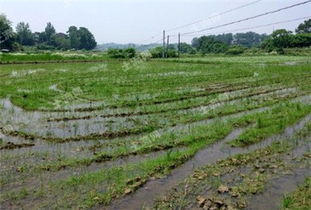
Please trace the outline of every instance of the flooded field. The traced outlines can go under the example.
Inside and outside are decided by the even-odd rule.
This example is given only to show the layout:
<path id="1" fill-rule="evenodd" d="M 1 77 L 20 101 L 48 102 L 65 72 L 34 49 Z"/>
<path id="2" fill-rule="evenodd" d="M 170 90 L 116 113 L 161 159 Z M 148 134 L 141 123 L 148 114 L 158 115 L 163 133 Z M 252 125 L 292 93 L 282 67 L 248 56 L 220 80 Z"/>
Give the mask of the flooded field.
<path id="1" fill-rule="evenodd" d="M 101 63 L 13 64 L 0 66 L 0 202 L 0 209 L 202 209 L 273 209 L 300 206 L 293 201 L 310 181 L 311 135 L 311 58 L 302 56 L 259 56 L 255 57 L 216 57 L 192 59 L 153 60 L 124 68 L 126 61 L 109 60 Z"/>

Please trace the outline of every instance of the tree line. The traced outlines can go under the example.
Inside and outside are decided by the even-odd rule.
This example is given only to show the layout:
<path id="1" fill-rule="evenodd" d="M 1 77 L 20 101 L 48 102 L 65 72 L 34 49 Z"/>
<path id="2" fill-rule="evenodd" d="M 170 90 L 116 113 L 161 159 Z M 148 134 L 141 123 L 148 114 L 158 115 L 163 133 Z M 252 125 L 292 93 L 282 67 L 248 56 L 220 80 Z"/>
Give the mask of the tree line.
<path id="1" fill-rule="evenodd" d="M 83 27 L 69 26 L 67 33 L 57 32 L 54 27 L 50 22 L 48 22 L 43 32 L 32 32 L 28 23 L 22 22 L 18 23 L 14 32 L 11 21 L 7 19 L 6 15 L 0 15 L 0 49 L 6 49 L 12 51 L 16 51 L 20 50 L 25 46 L 32 46 L 42 50 L 54 50 L 52 49 L 65 50 L 73 49 L 78 50 L 91 50 L 95 48 L 97 44 L 93 34 L 92 34 L 87 28 Z"/>
<path id="2" fill-rule="evenodd" d="M 259 34 L 254 32 L 238 33 L 234 34 L 230 33 L 197 37 L 192 40 L 191 45 L 185 43 L 181 43 L 179 49 L 181 53 L 188 54 L 197 54 L 195 53 L 206 54 L 224 53 L 229 54 L 239 54 L 243 53 L 246 49 L 253 48 L 258 48 L 269 52 L 276 51 L 281 54 L 284 53 L 283 48 L 292 48 L 311 47 L 311 19 L 309 19 L 298 25 L 298 26 L 294 33 L 285 29 L 275 30 L 271 35 L 263 34 Z M 168 45 L 167 57 L 177 57 L 177 51 L 178 47 L 176 44 Z M 162 47 L 158 47 L 151 50 L 152 57 L 162 57 Z"/>

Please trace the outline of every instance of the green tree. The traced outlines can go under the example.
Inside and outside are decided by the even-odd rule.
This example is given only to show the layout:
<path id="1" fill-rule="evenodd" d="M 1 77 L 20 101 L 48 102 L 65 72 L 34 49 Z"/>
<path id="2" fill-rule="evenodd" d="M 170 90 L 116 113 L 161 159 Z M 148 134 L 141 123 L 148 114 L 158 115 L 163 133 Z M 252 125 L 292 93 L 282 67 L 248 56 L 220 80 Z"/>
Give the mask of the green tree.
<path id="1" fill-rule="evenodd" d="M 69 34 L 70 44 L 71 48 L 75 49 L 79 49 L 80 47 L 80 39 L 79 32 L 76 26 L 70 26 L 67 32 Z"/>
<path id="2" fill-rule="evenodd" d="M 182 53 L 195 54 L 196 51 L 195 50 L 192 46 L 186 43 L 180 43 L 180 52 Z"/>
<path id="3" fill-rule="evenodd" d="M 164 47 L 156 47 L 149 50 L 149 51 L 151 55 L 152 58 L 162 58 L 163 48 Z M 175 49 L 174 45 L 170 45 L 168 49 L 165 49 L 165 50 L 166 57 L 173 58 L 178 56 L 176 55 L 178 55 L 176 50 Z"/>
<path id="4" fill-rule="evenodd" d="M 88 29 L 84 27 L 80 27 L 79 30 L 80 45 L 80 49 L 90 50 L 95 48 L 97 44 L 93 35 Z"/>
<path id="5" fill-rule="evenodd" d="M 296 32 L 296 33 L 300 34 L 305 33 L 311 33 L 311 19 L 307 19 L 309 20 L 304 21 L 304 23 L 302 23 L 297 27 Z"/>
<path id="6" fill-rule="evenodd" d="M 272 44 L 273 46 L 278 49 L 291 47 L 292 32 L 284 29 L 280 29 L 275 31 L 271 34 Z"/>
<path id="7" fill-rule="evenodd" d="M 34 36 L 35 43 L 42 43 L 47 42 L 47 40 L 46 33 L 44 32 L 36 32 L 33 34 Z"/>
<path id="8" fill-rule="evenodd" d="M 163 51 L 163 47 L 156 47 L 149 50 L 149 51 L 151 55 L 152 58 L 161 58 L 162 56 Z"/>
<path id="9" fill-rule="evenodd" d="M 34 44 L 34 37 L 31 31 L 28 23 L 21 22 L 19 23 L 18 23 L 16 27 L 17 39 L 18 43 L 20 43 L 22 45 L 26 45 L 30 46 Z"/>
<path id="10" fill-rule="evenodd" d="M 45 38 L 47 42 L 47 44 L 51 45 L 55 44 L 52 42 L 54 42 L 53 37 L 56 33 L 56 31 L 53 25 L 49 22 L 48 22 L 45 28 L 44 34 L 45 32 Z"/>
<path id="11" fill-rule="evenodd" d="M 14 47 L 15 35 L 11 26 L 11 21 L 8 20 L 5 15 L 1 14 L 0 17 L 0 49 L 7 49 L 12 50 Z"/>
<path id="12" fill-rule="evenodd" d="M 132 58 L 136 56 L 136 50 L 133 48 L 126 48 L 128 49 L 124 49 L 124 53 L 126 58 Z"/>
<path id="13" fill-rule="evenodd" d="M 220 41 L 228 45 L 231 45 L 233 41 L 233 35 L 232 33 L 228 33 L 226 34 L 222 34 L 210 36 L 213 37 L 216 41 Z"/>
<path id="14" fill-rule="evenodd" d="M 232 45 L 234 46 L 230 46 L 230 47 L 226 52 L 227 55 L 238 55 L 244 53 L 244 51 L 247 49 L 243 46 L 237 45 Z"/>
<path id="15" fill-rule="evenodd" d="M 195 47 L 200 52 L 204 54 L 213 53 L 223 53 L 227 50 L 229 46 L 223 42 L 216 40 L 215 40 L 214 36 L 203 36 L 197 39 L 193 39 L 192 43 L 194 48 Z"/>
<path id="16" fill-rule="evenodd" d="M 199 38 L 196 38 L 196 37 L 192 39 L 191 44 L 193 48 L 198 49 L 200 46 Z"/>
<path id="17" fill-rule="evenodd" d="M 70 47 L 70 40 L 66 34 L 62 33 L 58 33 L 56 34 L 55 34 L 53 38 L 55 43 L 55 46 L 57 49 L 66 50 L 70 49 L 71 45 Z"/>
<path id="18" fill-rule="evenodd" d="M 304 47 L 310 47 L 311 45 L 311 33 L 305 33 L 303 34 L 297 34 L 292 37 L 291 42 L 291 47 L 295 47 L 299 48 Z"/>
<path id="19" fill-rule="evenodd" d="M 174 58 L 178 56 L 177 51 L 174 49 L 168 49 L 167 52 L 167 57 L 170 58 Z"/>
<path id="20" fill-rule="evenodd" d="M 250 48 L 251 47 L 259 46 L 262 42 L 267 37 L 265 34 L 261 34 L 263 35 L 253 32 L 247 32 L 245 33 L 238 33 L 234 35 L 233 44 L 235 45 L 239 45 Z"/>
<path id="21" fill-rule="evenodd" d="M 45 32 L 34 32 L 33 35 L 34 43 L 37 44 L 43 43 L 47 41 L 46 40 Z"/>
<path id="22" fill-rule="evenodd" d="M 274 49 L 273 43 L 271 37 L 270 37 L 266 39 L 261 43 L 260 47 L 263 49 L 267 50 L 269 52 L 273 51 Z"/>
<path id="23" fill-rule="evenodd" d="M 109 57 L 114 58 L 122 58 L 127 59 L 135 57 L 136 53 L 136 50 L 134 48 L 120 49 L 116 49 L 110 48 L 108 51 L 108 53 Z"/>
<path id="24" fill-rule="evenodd" d="M 90 50 L 95 48 L 97 44 L 93 35 L 87 28 L 83 27 L 81 27 L 78 29 L 74 26 L 70 26 L 67 32 L 69 35 L 70 42 L 71 48 L 77 49 L 81 49 Z"/>

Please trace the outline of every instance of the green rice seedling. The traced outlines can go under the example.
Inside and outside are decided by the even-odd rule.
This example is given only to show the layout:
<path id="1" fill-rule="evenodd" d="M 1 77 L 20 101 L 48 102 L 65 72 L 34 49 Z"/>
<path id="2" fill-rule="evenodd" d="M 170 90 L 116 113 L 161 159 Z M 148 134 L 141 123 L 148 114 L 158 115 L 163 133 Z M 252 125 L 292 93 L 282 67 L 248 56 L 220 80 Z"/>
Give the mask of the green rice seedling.
<path id="1" fill-rule="evenodd" d="M 282 205 L 282 209 L 299 209 L 306 210 L 310 208 L 311 204 L 310 197 L 311 199 L 311 177 L 307 177 L 305 181 L 302 185 L 298 187 L 298 189 L 291 193 L 283 196 Z"/>
<path id="2" fill-rule="evenodd" d="M 243 133 L 236 139 L 231 142 L 231 145 L 236 146 L 246 146 L 260 141 L 272 135 L 282 132 L 284 128 L 297 122 L 303 117 L 311 113 L 311 107 L 308 105 L 304 105 L 300 104 L 299 106 L 296 104 L 291 104 L 287 103 L 276 107 L 262 115 L 257 116 L 255 115 L 256 122 L 257 127 L 250 128 Z"/>

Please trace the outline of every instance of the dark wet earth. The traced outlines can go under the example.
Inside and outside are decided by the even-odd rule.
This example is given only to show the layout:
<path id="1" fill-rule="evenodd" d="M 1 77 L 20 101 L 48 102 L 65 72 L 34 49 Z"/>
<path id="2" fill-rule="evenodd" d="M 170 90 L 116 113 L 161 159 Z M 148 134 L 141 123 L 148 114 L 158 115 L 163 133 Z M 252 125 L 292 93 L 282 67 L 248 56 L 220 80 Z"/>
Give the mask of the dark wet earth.
<path id="1" fill-rule="evenodd" d="M 178 168 L 172 171 L 171 174 L 165 177 L 147 182 L 144 187 L 137 190 L 135 194 L 131 195 L 113 203 L 108 209 L 139 209 L 143 206 L 147 208 L 152 207 L 157 198 L 167 195 L 169 199 L 175 199 L 170 197 L 170 193 L 174 192 L 172 189 L 189 176 L 193 174 L 194 171 L 206 165 L 215 163 L 238 154 L 245 154 L 256 150 L 265 148 L 275 142 L 289 138 L 304 128 L 305 125 L 311 121 L 311 115 L 309 115 L 293 126 L 287 128 L 282 134 L 273 136 L 257 144 L 242 148 L 233 148 L 226 144 L 226 143 L 240 135 L 244 129 L 237 129 L 230 133 L 225 139 L 206 148 L 197 153 L 194 158 L 193 158 Z M 276 195 L 270 197 L 270 203 L 265 205 L 263 202 L 265 194 L 261 195 L 256 195 L 257 200 L 251 200 L 250 203 L 254 206 L 247 206 L 251 209 L 275 209 L 273 207 L 277 204 L 279 205 L 281 198 L 275 191 L 268 186 L 267 188 L 269 192 Z M 288 181 L 288 188 L 297 182 L 297 183 L 301 184 L 306 177 L 310 176 L 310 166 L 308 164 L 300 168 L 296 169 L 291 173 L 295 174 L 298 173 L 297 176 L 292 177 L 287 175 L 290 179 L 283 178 L 283 183 L 278 183 L 284 185 L 285 188 L 280 187 L 279 194 L 286 188 Z M 311 135 L 307 140 L 307 144 L 303 145 L 292 152 L 291 157 L 295 156 L 296 158 L 301 156 L 305 153 L 311 151 Z M 238 170 L 239 172 L 231 176 L 227 175 L 231 179 L 240 176 L 240 173 L 246 172 L 244 168 Z M 177 205 L 177 209 L 197 208 L 197 203 L 183 208 Z M 283 194 L 289 191 L 288 190 L 284 190 Z M 209 189 L 208 185 L 204 188 Z M 271 184 L 275 184 L 273 180 Z M 206 193 L 210 193 L 208 189 Z M 275 204 L 270 207 L 270 204 Z"/>
<path id="2" fill-rule="evenodd" d="M 50 136 L 57 138 L 69 138 L 73 136 L 86 136 L 93 133 L 104 132 L 108 129 L 114 132 L 121 128 L 133 128 L 141 122 L 148 124 L 149 115 L 127 116 L 123 117 L 115 116 L 106 118 L 98 117 L 102 112 L 95 113 L 94 117 L 69 121 L 48 121 L 48 119 L 59 118 L 66 114 L 42 112 L 27 112 L 11 104 L 9 100 L 3 100 L 5 111 L 2 112 L 2 118 L 7 117 L 7 122 L 3 121 L 0 122 L 2 138 L 4 142 L 10 142 L 1 147 L 2 175 L 9 176 L 14 168 L 7 170 L 11 165 L 28 164 L 32 167 L 37 164 L 46 162 L 48 157 L 50 162 L 57 160 L 60 156 L 85 158 L 94 156 L 94 151 L 88 149 L 102 144 L 101 149 L 106 149 L 105 145 L 110 141 L 121 142 L 142 138 L 145 134 L 135 134 L 122 137 L 108 138 L 100 138 L 93 141 L 83 139 L 78 141 L 68 141 L 57 144 L 44 140 Z M 149 180 L 141 187 L 129 195 L 116 199 L 104 209 L 131 209 L 152 208 L 157 200 L 163 196 L 171 196 L 172 190 L 197 170 L 207 165 L 212 164 L 238 154 L 244 154 L 265 148 L 275 142 L 290 138 L 302 129 L 305 125 L 311 121 L 311 114 L 302 119 L 295 125 L 286 128 L 283 133 L 271 137 L 259 143 L 243 148 L 233 148 L 226 144 L 241 134 L 245 128 L 236 129 L 224 139 L 200 151 L 191 159 L 174 170 L 167 176 L 160 178 Z M 298 168 L 292 167 L 290 171 L 285 170 L 283 175 L 276 177 L 271 176 L 265 186 L 265 190 L 250 197 L 245 198 L 246 205 L 237 207 L 249 209 L 279 209 L 284 193 L 290 193 L 310 175 L 310 165 L 308 163 L 297 164 Z M 49 182 L 66 178 L 72 175 L 80 175 L 97 171 L 117 165 L 122 165 L 139 162 L 145 159 L 155 157 L 167 151 L 162 151 L 140 155 L 133 155 L 102 163 L 94 163 L 76 168 L 67 168 L 54 172 L 44 172 L 37 177 L 12 176 L 9 185 L 1 187 L 1 192 L 13 189 L 36 188 Z M 157 129 L 153 132 L 158 135 L 173 131 L 182 131 L 200 125 L 206 125 L 220 119 L 225 121 L 234 117 L 240 117 L 247 114 L 264 111 L 272 107 L 263 107 L 246 111 L 214 119 L 200 120 L 195 122 L 174 125 Z M 177 112 L 195 113 L 225 105 L 222 102 L 211 105 Z M 293 151 L 295 158 L 303 157 L 305 153 L 310 152 L 310 142 Z M 310 95 L 306 95 L 292 100 L 307 104 L 311 104 Z M 23 134 L 9 135 L 11 131 L 15 130 L 32 133 L 36 138 L 29 138 Z M 195 209 L 199 208 L 196 197 L 190 197 L 193 199 L 187 207 Z M 210 193 L 214 193 L 207 184 L 204 196 L 208 197 Z M 284 157 L 283 161 L 288 164 L 293 164 L 291 159 Z M 247 169 L 240 171 L 234 175 L 239 177 L 239 173 L 251 172 Z M 285 89 L 284 93 L 295 92 L 295 89 Z M 238 98 L 228 103 L 240 102 Z M 82 117 L 90 114 L 81 112 Z M 224 203 L 219 209 L 227 207 Z M 102 205 L 94 208 L 103 209 Z M 279 91 L 273 94 L 284 94 Z M 228 176 L 227 182 L 233 177 Z M 311 141 L 310 137 L 305 141 Z M 108 123 L 110 127 L 106 128 Z M 263 97 L 267 97 L 264 93 Z"/>

